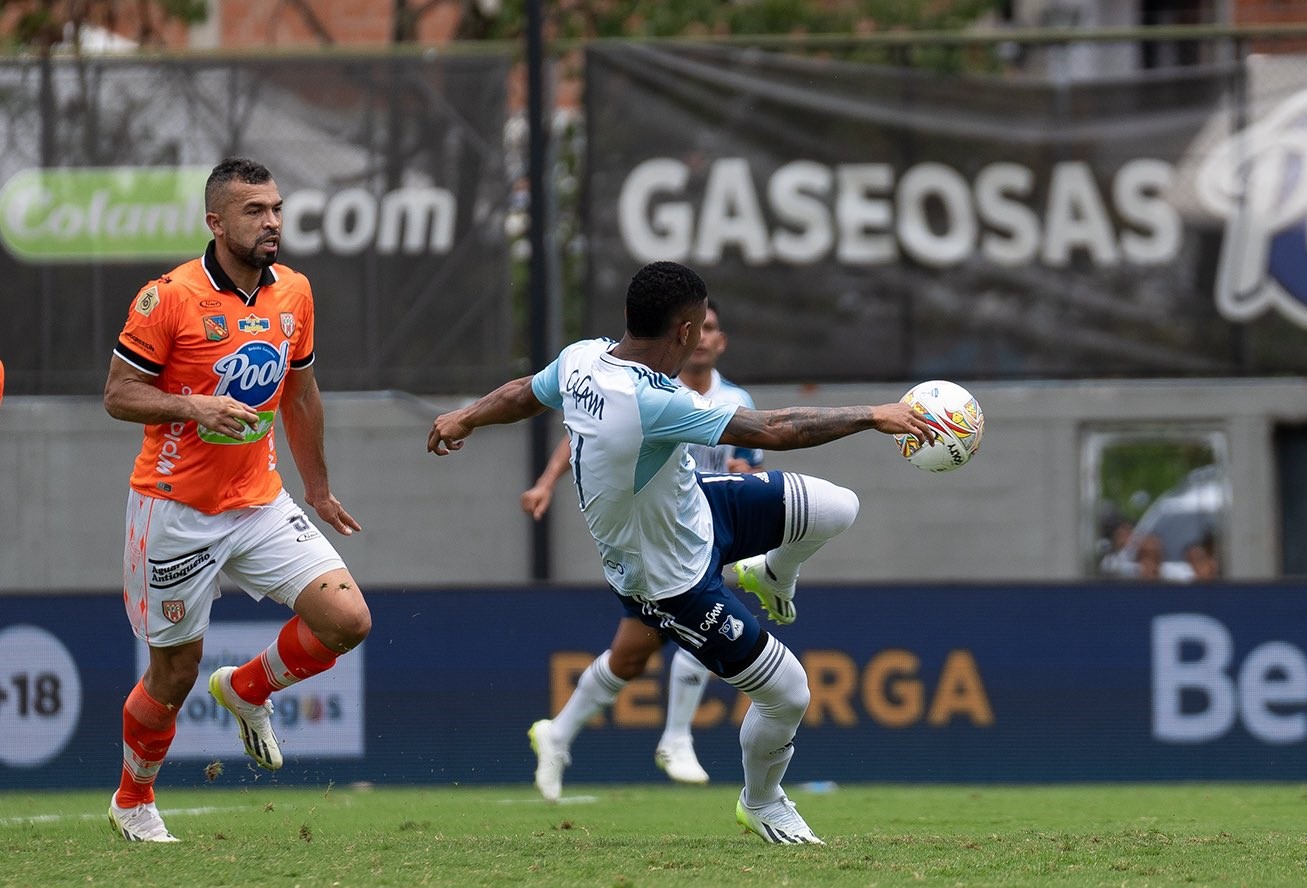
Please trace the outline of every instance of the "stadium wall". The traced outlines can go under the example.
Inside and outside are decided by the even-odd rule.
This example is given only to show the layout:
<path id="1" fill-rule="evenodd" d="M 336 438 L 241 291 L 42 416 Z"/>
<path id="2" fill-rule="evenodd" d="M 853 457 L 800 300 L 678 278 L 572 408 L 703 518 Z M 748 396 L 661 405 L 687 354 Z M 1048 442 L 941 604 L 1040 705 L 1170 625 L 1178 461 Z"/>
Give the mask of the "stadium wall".
<path id="1" fill-rule="evenodd" d="M 1295 378 L 1219 382 L 1166 380 L 1104 383 L 974 384 L 988 421 L 982 451 L 972 464 L 954 473 L 932 476 L 909 467 L 886 437 L 867 433 L 812 450 L 770 454 L 767 466 L 820 475 L 856 490 L 863 504 L 859 520 L 805 568 L 804 581 L 846 583 L 933 581 L 1064 583 L 1085 577 L 1081 454 L 1088 432 L 1116 428 L 1203 428 L 1225 433 L 1231 498 L 1225 576 L 1239 581 L 1275 580 L 1280 562 L 1277 480 L 1271 437 L 1278 422 L 1307 422 L 1307 387 Z M 327 450 L 334 491 L 365 527 L 363 534 L 334 540 L 364 589 L 443 588 L 470 585 L 518 585 L 530 582 L 531 526 L 517 502 L 530 480 L 527 425 L 480 429 L 459 454 L 439 459 L 425 452 L 425 437 L 435 415 L 459 402 L 381 392 L 326 395 Z M 121 585 L 121 552 L 127 476 L 139 443 L 140 429 L 108 418 L 96 397 L 10 397 L 0 409 L 0 609 L 4 593 L 117 593 Z M 562 483 L 551 518 L 553 578 L 561 584 L 592 584 L 598 576 L 595 552 L 568 487 Z M 898 399 L 905 385 L 765 386 L 752 389 L 759 407 L 877 403 Z M 289 491 L 298 497 L 302 489 L 283 443 L 281 465 Z"/>
<path id="2" fill-rule="evenodd" d="M 798 623 L 776 630 L 807 666 L 813 695 L 787 781 L 878 781 L 1307 780 L 1307 601 L 1300 589 L 1264 584 L 1213 586 L 915 585 L 812 585 L 803 588 Z M 272 776 L 246 761 L 230 717 L 210 701 L 202 681 L 181 711 L 178 734 L 159 780 L 165 785 L 404 783 L 530 783 L 534 764 L 525 729 L 562 703 L 577 676 L 606 643 L 619 610 L 608 592 L 594 587 L 505 587 L 494 585 L 375 594 L 373 635 L 330 672 L 278 694 L 275 717 L 288 765 Z M 0 789 L 112 786 L 121 765 L 121 703 L 143 666 L 144 651 L 129 636 L 114 596 L 32 596 L 0 600 Z M 663 672 L 658 668 L 636 682 L 575 742 L 568 783 L 662 780 L 652 758 L 663 720 Z M 201 673 L 261 650 L 284 617 L 280 608 L 233 595 L 216 603 Z M 711 681 L 698 716 L 695 747 L 715 782 L 730 785 L 740 781 L 738 728 L 743 702 L 725 682 Z"/>

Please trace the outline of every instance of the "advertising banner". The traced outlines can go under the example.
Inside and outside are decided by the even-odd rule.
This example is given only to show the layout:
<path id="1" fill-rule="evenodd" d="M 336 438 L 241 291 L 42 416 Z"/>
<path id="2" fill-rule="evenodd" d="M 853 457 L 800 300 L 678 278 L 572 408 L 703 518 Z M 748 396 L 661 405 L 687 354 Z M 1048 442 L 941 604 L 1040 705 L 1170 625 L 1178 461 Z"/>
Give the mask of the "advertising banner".
<path id="1" fill-rule="evenodd" d="M 585 213 L 589 264 L 587 330 L 594 335 L 620 335 L 625 284 L 641 264 L 666 258 L 701 271 L 731 336 L 728 376 L 744 382 L 1278 374 L 1307 371 L 1307 350 L 1300 348 L 1307 316 L 1307 182 L 1298 174 L 1307 109 L 1303 57 L 1251 58 L 1241 65 L 1124 73 L 1089 81 L 1046 81 L 879 66 L 730 47 L 603 44 L 587 49 L 588 162 Z"/>
<path id="2" fill-rule="evenodd" d="M 200 255 L 211 237 L 205 222 L 204 186 L 209 170 L 226 156 L 249 156 L 269 167 L 283 199 L 280 262 L 306 274 L 315 293 L 317 378 L 325 390 L 463 391 L 492 386 L 510 374 L 512 332 L 503 216 L 510 190 L 502 149 L 509 58 L 482 54 L 475 57 L 328 57 L 266 59 L 57 59 L 43 78 L 34 59 L 0 62 L 0 275 L 0 346 L 11 394 L 98 394 L 103 389 L 110 353 L 135 295 L 147 282 Z"/>
<path id="3" fill-rule="evenodd" d="M 929 586 L 803 587 L 801 620 L 773 630 L 804 662 L 812 695 L 787 781 L 890 781 L 1305 780 L 1307 769 L 1307 601 L 1298 587 L 1231 584 L 1203 586 L 1113 584 L 1101 586 Z M 478 589 L 372 593 L 373 632 L 361 648 L 341 659 L 334 670 L 274 696 L 276 724 L 287 763 L 276 775 L 258 771 L 246 760 L 234 728 L 210 703 L 202 679 L 184 709 L 175 744 L 160 774 L 161 784 L 238 784 L 256 779 L 286 783 L 530 783 L 535 764 L 525 732 L 532 722 L 556 712 L 589 662 L 605 648 L 621 612 L 606 589 Z M 121 708 L 144 663 L 116 596 L 0 597 L 0 789 L 113 785 L 121 760 Z M 653 755 L 665 715 L 665 670 L 671 648 L 574 742 L 568 782 L 659 782 Z M 272 641 L 284 610 L 231 594 L 216 603 L 202 671 L 241 660 Z M 715 782 L 740 781 L 738 730 L 748 700 L 714 678 L 695 719 L 695 750 Z"/>

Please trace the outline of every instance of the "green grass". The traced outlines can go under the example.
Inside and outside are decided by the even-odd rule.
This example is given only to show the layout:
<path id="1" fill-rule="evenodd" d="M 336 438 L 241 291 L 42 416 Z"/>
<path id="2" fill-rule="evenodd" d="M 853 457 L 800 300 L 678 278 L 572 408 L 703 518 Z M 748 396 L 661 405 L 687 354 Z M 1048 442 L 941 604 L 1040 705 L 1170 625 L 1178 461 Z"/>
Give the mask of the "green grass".
<path id="1" fill-rule="evenodd" d="M 857 785 L 822 794 L 791 793 L 800 810 L 829 846 L 768 846 L 733 823 L 736 786 L 567 786 L 563 805 L 544 805 L 529 786 L 345 789 L 340 787 L 160 790 L 160 807 L 182 845 L 129 845 L 110 833 L 105 815 L 108 792 L 0 792 L 0 886 L 87 885 L 186 888 L 206 886 L 712 886 L 1004 886 L 1307 886 L 1307 793 L 1302 786 L 1269 783 L 1012 787 Z"/>

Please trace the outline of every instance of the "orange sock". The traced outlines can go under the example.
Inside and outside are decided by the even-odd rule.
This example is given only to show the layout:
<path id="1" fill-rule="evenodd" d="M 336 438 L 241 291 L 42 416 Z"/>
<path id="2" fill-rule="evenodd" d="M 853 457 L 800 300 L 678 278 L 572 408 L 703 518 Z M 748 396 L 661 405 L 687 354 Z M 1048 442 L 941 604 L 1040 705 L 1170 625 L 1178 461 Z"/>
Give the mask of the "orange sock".
<path id="1" fill-rule="evenodd" d="M 276 641 L 255 658 L 236 669 L 232 675 L 232 685 L 238 696 L 250 704 L 261 705 L 275 691 L 330 669 L 338 657 L 337 653 L 322 643 L 297 614 L 283 626 Z"/>
<path id="2" fill-rule="evenodd" d="M 176 731 L 177 710 L 166 706 L 153 698 L 144 690 L 143 682 L 138 682 L 129 695 L 123 708 L 123 768 L 115 802 L 119 807 L 128 808 L 154 801 L 153 785 Z"/>

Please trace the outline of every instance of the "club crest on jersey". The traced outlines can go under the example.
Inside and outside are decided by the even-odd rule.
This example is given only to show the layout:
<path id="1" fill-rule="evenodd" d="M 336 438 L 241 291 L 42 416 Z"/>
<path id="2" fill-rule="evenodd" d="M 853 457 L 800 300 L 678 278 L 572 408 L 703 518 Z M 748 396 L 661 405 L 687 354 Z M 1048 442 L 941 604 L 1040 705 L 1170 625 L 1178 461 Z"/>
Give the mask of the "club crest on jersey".
<path id="1" fill-rule="evenodd" d="M 283 334 L 288 337 L 293 335 L 295 328 L 295 319 L 293 313 L 289 312 L 282 312 L 280 315 L 280 327 Z"/>
<path id="2" fill-rule="evenodd" d="M 227 339 L 229 335 L 228 323 L 225 315 L 216 315 L 212 316 L 204 316 L 203 323 L 206 339 L 210 341 L 221 341 Z"/>
<path id="3" fill-rule="evenodd" d="M 175 599 L 162 601 L 162 614 L 170 622 L 175 624 L 181 621 L 184 617 L 186 612 L 184 600 Z"/>
<path id="4" fill-rule="evenodd" d="M 216 396 L 228 395 L 254 409 L 268 402 L 276 392 L 288 369 L 289 342 L 284 340 L 277 350 L 267 343 L 256 341 L 245 343 L 234 353 L 224 356 L 214 363 L 213 370 L 220 378 L 214 392 Z"/>
<path id="5" fill-rule="evenodd" d="M 148 317 L 154 309 L 159 303 L 159 299 L 157 285 L 150 287 L 140 294 L 136 302 L 134 307 L 137 312 L 143 316 Z"/>
<path id="6" fill-rule="evenodd" d="M 238 328 L 241 332 L 256 335 L 260 333 L 269 331 L 271 327 L 270 320 L 266 318 L 261 318 L 253 314 L 243 318 L 238 321 Z"/>

